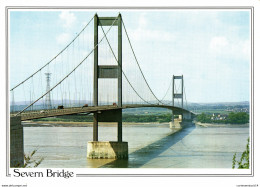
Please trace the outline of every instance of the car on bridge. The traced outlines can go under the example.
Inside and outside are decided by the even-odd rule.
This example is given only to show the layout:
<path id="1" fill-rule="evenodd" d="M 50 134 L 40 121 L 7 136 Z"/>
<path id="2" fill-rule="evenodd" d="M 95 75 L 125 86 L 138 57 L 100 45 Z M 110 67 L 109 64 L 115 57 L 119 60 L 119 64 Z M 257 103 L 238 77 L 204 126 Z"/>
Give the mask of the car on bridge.
<path id="1" fill-rule="evenodd" d="M 64 106 L 62 105 L 60 105 L 56 108 L 59 109 L 64 109 Z"/>
<path id="2" fill-rule="evenodd" d="M 81 107 L 83 108 L 88 107 L 88 104 L 85 104 Z"/>

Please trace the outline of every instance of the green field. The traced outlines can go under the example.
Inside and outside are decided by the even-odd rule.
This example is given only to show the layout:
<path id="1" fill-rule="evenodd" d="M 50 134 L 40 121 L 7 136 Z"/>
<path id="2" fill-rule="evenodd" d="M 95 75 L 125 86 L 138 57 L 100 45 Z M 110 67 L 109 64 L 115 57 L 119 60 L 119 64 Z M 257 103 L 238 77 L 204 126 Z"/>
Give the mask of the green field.
<path id="1" fill-rule="evenodd" d="M 156 122 L 160 123 L 167 122 L 171 121 L 172 117 L 173 116 L 169 113 L 167 114 L 148 114 L 144 115 L 130 114 L 123 114 L 122 119 L 123 122 L 137 122 L 135 123 L 142 122 Z M 47 118 L 37 119 L 32 121 L 55 121 L 74 122 L 93 122 L 93 116 L 91 115 L 65 115 L 67 116 L 62 116 Z"/>

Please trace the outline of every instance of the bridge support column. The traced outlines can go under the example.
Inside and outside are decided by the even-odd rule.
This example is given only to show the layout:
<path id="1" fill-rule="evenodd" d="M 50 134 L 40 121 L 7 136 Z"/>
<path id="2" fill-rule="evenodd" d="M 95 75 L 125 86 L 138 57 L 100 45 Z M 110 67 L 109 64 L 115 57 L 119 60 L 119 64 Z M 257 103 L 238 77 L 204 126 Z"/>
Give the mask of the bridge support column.
<path id="1" fill-rule="evenodd" d="M 119 119 L 117 123 L 117 134 L 118 142 L 122 142 L 122 109 L 121 112 L 120 112 L 118 117 Z"/>
<path id="2" fill-rule="evenodd" d="M 10 117 L 10 167 L 22 167 L 24 164 L 24 144 L 23 131 L 23 127 L 21 123 L 21 116 L 18 116 L 14 117 Z"/>
<path id="3" fill-rule="evenodd" d="M 98 115 L 96 111 L 93 115 L 93 141 L 98 141 Z"/>
<path id="4" fill-rule="evenodd" d="M 184 112 L 186 113 L 183 113 L 183 119 L 187 120 L 191 120 L 192 119 L 190 111 L 188 114 L 188 112 Z"/>

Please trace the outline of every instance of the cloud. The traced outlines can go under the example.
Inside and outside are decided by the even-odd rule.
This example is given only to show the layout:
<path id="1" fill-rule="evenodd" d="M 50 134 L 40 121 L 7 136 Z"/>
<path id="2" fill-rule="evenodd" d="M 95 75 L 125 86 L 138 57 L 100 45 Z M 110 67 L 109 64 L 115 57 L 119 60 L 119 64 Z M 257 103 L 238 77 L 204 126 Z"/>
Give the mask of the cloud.
<path id="1" fill-rule="evenodd" d="M 139 16 L 138 25 L 138 26 L 136 29 L 132 30 L 130 30 L 131 36 L 130 36 L 133 40 L 140 41 L 159 41 L 164 42 L 175 41 L 176 39 L 176 37 L 174 33 L 168 32 L 163 30 L 151 29 L 148 28 L 149 24 L 148 19 L 147 21 L 146 14 L 144 13 Z"/>
<path id="2" fill-rule="evenodd" d="M 145 17 L 146 14 L 144 13 L 143 12 L 139 18 L 138 22 L 139 26 L 140 29 L 140 27 L 145 28 L 147 25 L 147 19 Z"/>
<path id="3" fill-rule="evenodd" d="M 69 28 L 74 24 L 76 20 L 76 16 L 72 13 L 71 13 L 68 11 L 63 11 L 59 14 L 59 18 L 63 21 L 63 27 L 68 28 Z"/>
<path id="4" fill-rule="evenodd" d="M 210 49 L 214 50 L 218 50 L 222 48 L 227 46 L 229 44 L 226 38 L 221 36 L 222 37 L 213 37 L 210 42 Z"/>
<path id="5" fill-rule="evenodd" d="M 222 36 L 214 36 L 216 37 L 212 37 L 209 44 L 210 52 L 214 53 L 215 56 L 227 57 L 233 59 L 248 59 L 250 55 L 250 41 L 248 40 L 243 40 L 235 38 L 229 38 L 229 40 Z"/>
<path id="6" fill-rule="evenodd" d="M 159 30 L 155 30 L 143 29 L 139 28 L 131 32 L 133 34 L 131 34 L 133 39 L 139 41 L 162 41 L 160 42 L 169 41 L 174 41 L 176 38 L 176 36 L 170 33 L 163 31 Z"/>
<path id="7" fill-rule="evenodd" d="M 251 48 L 250 41 L 248 40 L 246 40 L 242 43 L 243 47 L 243 53 L 245 56 L 249 58 L 250 56 L 250 51 L 251 53 L 250 46 Z"/>
<path id="8" fill-rule="evenodd" d="M 56 37 L 56 39 L 58 43 L 59 44 L 63 45 L 68 43 L 71 39 L 71 38 L 70 34 L 66 33 L 63 33 L 59 35 Z"/>

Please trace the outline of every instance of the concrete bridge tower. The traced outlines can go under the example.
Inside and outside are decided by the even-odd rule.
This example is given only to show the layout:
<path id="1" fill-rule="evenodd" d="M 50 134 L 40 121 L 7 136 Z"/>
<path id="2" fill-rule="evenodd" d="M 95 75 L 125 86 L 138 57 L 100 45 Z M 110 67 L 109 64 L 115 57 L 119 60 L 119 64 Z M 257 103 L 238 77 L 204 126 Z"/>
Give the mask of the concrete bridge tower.
<path id="1" fill-rule="evenodd" d="M 173 88 L 172 93 L 172 98 L 173 96 L 172 101 L 172 105 L 175 106 L 174 101 L 176 99 L 181 99 L 181 107 L 183 110 L 183 90 L 184 86 L 183 75 L 179 76 L 174 76 L 173 74 L 173 81 L 172 90 Z M 174 90 L 175 80 L 177 79 L 181 79 L 181 91 L 180 93 L 176 93 L 175 88 Z"/>
<path id="2" fill-rule="evenodd" d="M 173 74 L 172 96 L 172 105 L 175 106 L 175 99 L 181 99 L 181 108 L 184 109 L 183 107 L 183 103 L 184 87 L 184 82 L 183 75 L 179 76 L 174 76 Z M 187 110 L 182 110 L 181 112 L 177 113 L 173 112 L 172 115 L 172 122 L 170 122 L 170 128 L 181 128 L 184 123 L 183 120 L 191 120 L 192 118 L 191 113 L 186 111 Z M 181 89 L 179 92 L 175 92 L 178 90 L 175 90 L 175 81 L 176 79 L 180 79 L 181 81 Z M 175 119 L 174 121 L 174 115 L 179 115 L 179 119 Z"/>
<path id="3" fill-rule="evenodd" d="M 173 74 L 172 87 L 172 104 L 174 108 L 175 104 L 175 99 L 181 99 L 181 107 L 183 110 L 183 75 L 179 76 L 174 76 Z M 181 128 L 181 123 L 183 115 L 182 111 L 181 113 L 177 113 L 173 111 L 172 112 L 172 121 L 170 123 L 170 128 Z M 175 89 L 175 80 L 177 79 L 181 79 L 181 89 L 180 93 L 177 93 Z M 178 119 L 174 119 L 174 115 L 179 115 L 179 118 Z"/>
<path id="4" fill-rule="evenodd" d="M 117 109 L 110 111 L 102 111 L 94 112 L 93 129 L 93 142 L 88 142 L 87 153 L 87 158 L 128 158 L 128 142 L 122 142 L 122 89 L 122 21 L 121 14 L 118 15 L 118 17 L 100 17 L 96 14 L 94 17 L 94 70 L 94 96 L 93 98 L 94 102 L 94 106 L 98 106 L 98 79 L 102 79 L 111 78 L 118 80 L 118 91 L 117 106 L 121 109 Z M 110 26 L 112 25 L 118 27 L 118 65 L 98 65 L 98 30 L 99 26 Z M 102 142 L 98 141 L 98 122 L 117 122 L 117 142 Z"/>

